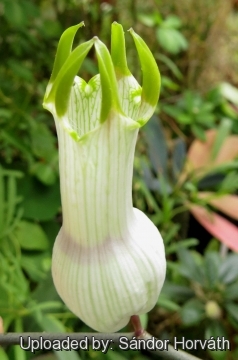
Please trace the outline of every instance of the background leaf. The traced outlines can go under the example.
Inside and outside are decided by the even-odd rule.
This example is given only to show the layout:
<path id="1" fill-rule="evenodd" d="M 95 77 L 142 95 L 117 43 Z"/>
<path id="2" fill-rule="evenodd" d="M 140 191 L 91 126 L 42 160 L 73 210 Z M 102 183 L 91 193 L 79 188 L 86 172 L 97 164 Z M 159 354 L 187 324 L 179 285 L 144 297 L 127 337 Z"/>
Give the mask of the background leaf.
<path id="1" fill-rule="evenodd" d="M 184 325 L 190 326 L 195 324 L 199 324 L 204 317 L 204 307 L 202 303 L 198 300 L 196 299 L 192 299 L 185 303 L 185 305 L 181 308 L 180 312 L 181 318 Z"/>
<path id="2" fill-rule="evenodd" d="M 49 243 L 47 237 L 39 224 L 29 222 L 24 220 L 25 221 L 21 220 L 18 224 L 17 228 L 15 230 L 15 234 L 22 248 L 28 250 L 45 250 L 49 247 Z"/>
<path id="3" fill-rule="evenodd" d="M 143 130 L 149 147 L 149 154 L 153 168 L 156 174 L 162 174 L 160 173 L 167 174 L 167 164 L 168 154 L 165 135 L 164 135 L 160 120 L 157 116 L 152 116 L 151 120 L 146 124 Z"/>

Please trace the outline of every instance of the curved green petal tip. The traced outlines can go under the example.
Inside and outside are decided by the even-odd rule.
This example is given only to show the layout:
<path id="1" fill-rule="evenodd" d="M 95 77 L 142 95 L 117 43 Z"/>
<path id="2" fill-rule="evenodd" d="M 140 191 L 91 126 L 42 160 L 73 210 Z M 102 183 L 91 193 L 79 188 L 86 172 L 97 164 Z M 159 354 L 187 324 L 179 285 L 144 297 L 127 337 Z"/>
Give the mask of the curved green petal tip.
<path id="1" fill-rule="evenodd" d="M 148 103 L 152 106 L 156 106 L 159 97 L 160 89 L 160 75 L 158 67 L 154 58 L 150 50 L 142 38 L 141 38 L 132 28 L 128 30 L 132 36 L 136 46 L 140 61 L 143 76 L 142 93 L 142 100 Z"/>
<path id="2" fill-rule="evenodd" d="M 94 41 L 95 40 L 91 39 L 75 48 L 73 52 L 69 55 L 63 66 L 59 72 L 56 79 L 53 84 L 52 88 L 46 102 L 54 103 L 57 115 L 62 116 L 67 112 L 68 102 L 70 94 L 74 79 L 80 68 L 84 59 L 93 45 Z"/>
<path id="3" fill-rule="evenodd" d="M 54 62 L 52 74 L 49 82 L 53 82 L 57 76 L 61 68 L 67 59 L 71 52 L 74 39 L 76 33 L 78 29 L 86 25 L 84 23 L 83 21 L 77 25 L 71 27 L 66 30 L 65 30 L 60 39 L 59 42 L 57 49 L 55 60 Z"/>
<path id="4" fill-rule="evenodd" d="M 57 77 L 62 67 L 63 66 L 70 55 L 72 50 L 72 46 L 74 39 L 76 33 L 78 29 L 85 25 L 83 21 L 82 22 L 65 30 L 60 39 L 58 45 L 52 72 L 50 79 L 48 83 L 46 91 L 43 102 L 43 106 L 47 108 L 47 104 L 49 101 L 49 96 L 50 98 L 52 88 Z"/>
<path id="5" fill-rule="evenodd" d="M 125 40 L 124 33 L 122 25 L 121 25 L 116 22 L 114 22 L 111 27 L 111 55 L 113 63 L 115 70 L 118 74 L 118 75 L 122 75 L 126 76 L 131 74 L 127 66 L 126 51 L 125 44 Z"/>
<path id="6" fill-rule="evenodd" d="M 102 93 L 102 98 L 100 120 L 102 124 L 106 120 L 111 109 L 113 108 L 118 111 L 121 112 L 116 78 L 112 60 L 111 56 L 106 46 L 96 37 L 94 37 L 94 42 L 99 68 L 101 85 Z"/>
<path id="7" fill-rule="evenodd" d="M 76 32 L 80 27 L 84 26 L 84 21 L 79 24 L 71 27 L 64 32 L 61 37 L 58 46 L 52 74 L 46 90 L 43 106 L 49 110 L 55 112 L 60 117 L 64 116 L 67 111 L 70 94 L 74 80 L 85 58 L 93 45 L 94 44 L 98 61 L 100 76 L 102 96 L 100 120 L 102 124 L 107 119 L 109 114 L 112 110 L 122 114 L 122 106 L 119 97 L 119 90 L 117 82 L 121 77 L 126 77 L 130 78 L 131 74 L 127 66 L 125 42 L 123 27 L 115 21 L 112 25 L 111 42 L 111 55 L 105 45 L 96 37 L 78 46 L 72 52 L 72 46 Z M 155 60 L 150 50 L 140 36 L 135 33 L 133 29 L 129 30 L 134 40 L 140 60 L 143 76 L 143 80 L 141 98 L 141 102 L 138 122 L 145 123 L 151 116 L 154 110 L 158 100 L 160 87 L 160 74 Z"/>

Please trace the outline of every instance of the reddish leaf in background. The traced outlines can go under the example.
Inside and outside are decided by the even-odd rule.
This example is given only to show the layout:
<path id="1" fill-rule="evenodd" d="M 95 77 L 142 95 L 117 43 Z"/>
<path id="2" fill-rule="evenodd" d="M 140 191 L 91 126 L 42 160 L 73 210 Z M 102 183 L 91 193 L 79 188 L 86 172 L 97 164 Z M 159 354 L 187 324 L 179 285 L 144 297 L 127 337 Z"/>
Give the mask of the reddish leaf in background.
<path id="1" fill-rule="evenodd" d="M 206 141 L 202 142 L 201 140 L 195 139 L 191 145 L 188 152 L 187 161 L 185 168 L 185 173 L 192 171 L 200 169 L 200 173 L 206 173 L 216 166 L 220 165 L 233 160 L 238 156 L 238 135 L 231 135 L 226 138 L 223 143 L 216 158 L 212 160 L 211 156 L 213 148 L 217 133 L 217 130 L 214 129 L 206 131 Z"/>
<path id="2" fill-rule="evenodd" d="M 209 212 L 204 208 L 200 206 L 191 204 L 189 207 L 191 212 L 198 222 L 200 222 L 202 226 L 216 238 L 226 245 L 229 248 L 234 251 L 238 252 L 238 228 L 227 220 L 221 216 L 213 212 Z"/>
<path id="3" fill-rule="evenodd" d="M 187 159 L 180 181 L 184 181 L 192 171 L 194 178 L 197 176 L 201 178 L 213 170 L 218 166 L 234 160 L 238 155 L 238 135 L 230 135 L 224 138 L 219 149 L 215 158 L 212 156 L 216 142 L 218 132 L 215 128 L 210 130 L 206 131 L 206 141 L 195 139 L 191 145 L 188 152 Z M 223 217 L 214 212 L 210 212 L 204 207 L 197 205 L 189 204 L 189 208 L 193 215 L 201 224 L 204 228 L 228 247 L 233 250 L 238 252 L 238 227 L 237 227 Z M 230 217 L 238 220 L 238 196 L 227 194 L 222 196 L 211 192 L 199 192 L 198 197 L 205 200 L 207 204 L 211 205 Z"/>
<path id="4" fill-rule="evenodd" d="M 3 334 L 4 332 L 3 321 L 1 316 L 0 318 L 0 334 Z"/>
<path id="5" fill-rule="evenodd" d="M 215 139 L 217 132 L 216 130 L 210 130 L 206 132 L 206 141 L 202 141 L 197 139 L 194 140 L 189 149 L 187 157 L 188 161 L 188 166 L 192 168 L 192 170 L 194 170 L 208 166 L 210 162 L 210 158 L 212 149 Z"/>
<path id="6" fill-rule="evenodd" d="M 215 160 L 214 161 L 215 165 L 217 165 L 225 163 L 228 161 L 231 161 L 235 159 L 238 155 L 238 136 L 236 135 L 230 135 L 225 139 L 223 144 Z"/>
<path id="7" fill-rule="evenodd" d="M 216 208 L 220 211 L 232 218 L 236 220 L 238 220 L 238 196 L 236 195 L 225 195 L 219 196 L 215 194 L 217 193 L 211 192 L 199 192 L 197 196 L 201 199 L 206 199 L 208 204 L 209 204 Z"/>

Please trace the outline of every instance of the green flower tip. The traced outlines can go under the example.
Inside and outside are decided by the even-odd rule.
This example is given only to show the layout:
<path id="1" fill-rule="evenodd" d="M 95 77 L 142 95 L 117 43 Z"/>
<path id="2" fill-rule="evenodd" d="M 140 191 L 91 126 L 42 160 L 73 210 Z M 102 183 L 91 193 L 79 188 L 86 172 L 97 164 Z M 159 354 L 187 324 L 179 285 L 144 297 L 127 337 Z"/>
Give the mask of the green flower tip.
<path id="1" fill-rule="evenodd" d="M 142 96 L 142 100 L 154 106 L 157 104 L 159 96 L 160 90 L 160 86 L 161 82 L 159 70 L 156 62 L 150 50 L 142 38 L 131 28 L 128 30 L 132 36 L 136 46 L 140 61 L 143 77 Z"/>
<path id="2" fill-rule="evenodd" d="M 126 54 L 125 41 L 124 33 L 122 25 L 121 25 L 116 22 L 115 21 L 112 25 L 111 36 L 111 54 L 113 63 L 117 76 L 118 77 L 123 76 L 127 76 L 131 75 L 131 74 L 127 66 Z"/>
<path id="3" fill-rule="evenodd" d="M 78 45 L 72 52 L 72 46 L 76 32 L 80 28 L 86 25 L 82 22 L 67 29 L 61 36 L 58 46 L 52 73 L 46 92 L 44 99 L 43 106 L 47 109 L 55 113 L 59 117 L 63 117 L 67 112 L 71 90 L 75 78 L 85 58 L 93 45 L 94 45 L 98 61 L 101 83 L 102 96 L 100 122 L 104 122 L 107 119 L 111 110 L 116 111 L 124 115 L 122 109 L 118 89 L 118 81 L 122 78 L 132 76 L 127 66 L 125 42 L 123 27 L 116 22 L 113 22 L 111 33 L 111 55 L 106 47 L 95 35 L 91 40 Z M 158 68 L 154 58 L 151 52 L 146 44 L 132 28 L 128 30 L 132 36 L 136 46 L 140 61 L 143 75 L 143 80 L 141 98 L 141 108 L 145 111 L 140 114 L 139 122 L 143 123 L 151 117 L 158 100 L 160 88 L 160 76 Z"/>

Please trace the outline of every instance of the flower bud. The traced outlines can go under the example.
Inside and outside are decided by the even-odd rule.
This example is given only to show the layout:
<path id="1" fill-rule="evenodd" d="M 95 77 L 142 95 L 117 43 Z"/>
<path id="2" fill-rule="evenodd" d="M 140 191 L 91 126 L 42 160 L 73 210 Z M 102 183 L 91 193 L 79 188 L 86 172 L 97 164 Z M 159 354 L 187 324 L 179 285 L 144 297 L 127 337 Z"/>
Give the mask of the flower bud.
<path id="1" fill-rule="evenodd" d="M 76 32 L 83 23 L 66 30 L 62 36 L 59 43 L 52 75 L 47 87 L 43 105 L 54 115 L 59 144 L 59 161 L 63 225 L 56 239 L 53 250 L 52 269 L 53 280 L 59 294 L 70 310 L 92 328 L 102 332 L 114 332 L 125 326 L 132 315 L 138 315 L 148 312 L 156 303 L 164 281 L 166 265 L 163 241 L 158 230 L 146 215 L 132 206 L 132 182 L 134 151 L 139 128 L 146 123 L 153 113 L 159 96 L 160 76 L 155 60 L 144 42 L 131 28 L 130 32 L 134 40 L 140 59 L 143 75 L 142 88 L 132 75 L 127 67 L 123 28 L 118 24 L 113 22 L 112 31 L 111 56 L 105 45 L 96 37 L 78 46 L 71 52 L 73 40 Z M 87 83 L 76 75 L 84 59 L 94 44 L 100 72 Z"/>

